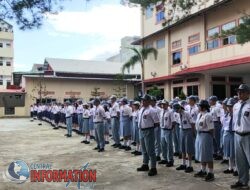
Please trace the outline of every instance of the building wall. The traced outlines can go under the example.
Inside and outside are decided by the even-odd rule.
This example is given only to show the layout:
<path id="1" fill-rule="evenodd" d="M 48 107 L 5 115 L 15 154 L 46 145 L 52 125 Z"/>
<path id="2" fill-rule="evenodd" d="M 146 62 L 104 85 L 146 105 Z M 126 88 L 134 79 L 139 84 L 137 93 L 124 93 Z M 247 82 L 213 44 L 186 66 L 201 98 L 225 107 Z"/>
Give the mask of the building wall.
<path id="1" fill-rule="evenodd" d="M 12 82 L 11 81 L 11 76 L 14 69 L 13 64 L 14 50 L 13 45 L 13 40 L 14 38 L 12 26 L 2 21 L 0 23 L 0 89 L 6 88 L 7 82 L 8 81 Z"/>
<path id="2" fill-rule="evenodd" d="M 48 98 L 55 99 L 59 102 L 63 102 L 64 98 L 71 98 L 75 92 L 74 98 L 82 98 L 86 101 L 89 101 L 90 98 L 93 98 L 90 93 L 96 88 L 100 88 L 98 91 L 103 93 L 104 96 L 109 96 L 117 93 L 113 88 L 117 89 L 120 87 L 126 89 L 126 84 L 121 82 L 113 81 L 100 81 L 102 80 L 96 81 L 84 80 L 64 79 L 43 79 L 42 86 L 46 86 L 46 91 L 50 93 L 46 97 Z M 40 98 L 38 93 L 39 89 L 39 83 L 40 83 L 38 78 L 26 78 L 25 83 L 26 98 L 25 103 L 25 111 L 27 115 L 29 112 L 29 106 L 34 103 L 35 103 L 35 99 L 32 97 Z M 127 97 L 132 100 L 137 92 L 133 84 L 129 83 L 127 85 Z M 43 95 L 42 98 L 45 98 Z"/>

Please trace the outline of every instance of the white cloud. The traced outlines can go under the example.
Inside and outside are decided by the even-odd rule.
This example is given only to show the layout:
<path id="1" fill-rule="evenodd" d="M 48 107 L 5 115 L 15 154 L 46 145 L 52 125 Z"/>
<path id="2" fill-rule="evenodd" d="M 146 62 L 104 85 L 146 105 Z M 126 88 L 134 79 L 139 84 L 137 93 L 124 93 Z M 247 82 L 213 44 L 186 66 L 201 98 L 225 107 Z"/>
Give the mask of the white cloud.
<path id="1" fill-rule="evenodd" d="M 48 21 L 57 32 L 63 32 L 83 34 L 87 34 L 100 35 L 104 36 L 108 38 L 113 37 L 119 37 L 127 35 L 140 35 L 140 12 L 139 8 L 130 8 L 120 5 L 102 5 L 85 12 L 62 12 L 57 15 L 52 15 L 48 16 Z"/>
<path id="2" fill-rule="evenodd" d="M 79 34 L 88 37 L 92 37 L 96 39 L 89 46 L 88 50 L 79 55 L 79 58 L 84 59 L 103 59 L 118 53 L 120 45 L 121 38 L 125 36 L 129 36 L 140 35 L 140 8 L 130 8 L 120 5 L 101 5 L 85 12 L 62 12 L 57 15 L 52 15 L 48 16 L 48 21 L 51 25 L 54 30 L 53 33 L 51 30 L 50 34 L 56 34 L 60 33 L 67 34 Z"/>

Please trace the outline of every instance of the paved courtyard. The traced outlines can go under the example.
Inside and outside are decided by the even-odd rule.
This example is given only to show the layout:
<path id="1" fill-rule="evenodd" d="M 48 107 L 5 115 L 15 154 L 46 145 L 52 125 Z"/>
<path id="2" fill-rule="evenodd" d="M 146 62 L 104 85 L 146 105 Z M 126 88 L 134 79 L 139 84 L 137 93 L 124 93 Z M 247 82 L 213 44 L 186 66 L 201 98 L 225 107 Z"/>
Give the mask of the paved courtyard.
<path id="1" fill-rule="evenodd" d="M 163 166 L 158 166 L 158 175 L 153 177 L 148 177 L 146 173 L 137 173 L 136 168 L 141 165 L 141 157 L 135 157 L 128 152 L 112 149 L 110 145 L 106 146 L 106 150 L 103 154 L 92 150 L 96 144 L 92 141 L 90 145 L 81 144 L 82 137 L 74 133 L 72 138 L 68 138 L 64 137 L 65 129 L 53 130 L 51 126 L 45 123 L 41 126 L 37 126 L 37 121 L 32 122 L 28 119 L 0 119 L 0 190 L 13 190 L 17 189 L 26 190 L 47 190 L 66 189 L 66 183 L 38 183 L 26 182 L 22 184 L 15 184 L 5 179 L 3 173 L 11 162 L 15 160 L 24 160 L 28 165 L 32 163 L 52 163 L 52 169 L 77 169 L 85 163 L 90 162 L 90 169 L 97 169 L 97 182 L 94 189 L 121 190 L 145 190 L 149 189 L 156 190 L 164 190 L 168 189 L 175 190 L 185 189 L 196 190 L 218 190 L 229 189 L 229 185 L 236 181 L 237 178 L 222 173 L 226 166 L 216 162 L 215 167 L 215 174 L 216 180 L 210 183 L 194 178 L 192 174 L 186 174 L 183 172 L 178 172 L 173 168 L 167 168 Z M 71 183 L 68 189 L 77 189 L 76 183 Z M 198 165 L 194 164 L 195 171 L 199 169 Z M 175 165 L 179 164 L 181 160 L 176 160 Z"/>

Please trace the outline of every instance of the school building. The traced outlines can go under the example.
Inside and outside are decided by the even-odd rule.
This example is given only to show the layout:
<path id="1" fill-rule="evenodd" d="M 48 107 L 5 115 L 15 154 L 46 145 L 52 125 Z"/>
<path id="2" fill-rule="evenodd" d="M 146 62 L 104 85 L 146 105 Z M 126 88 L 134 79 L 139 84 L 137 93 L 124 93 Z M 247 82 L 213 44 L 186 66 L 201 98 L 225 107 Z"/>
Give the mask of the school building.
<path id="1" fill-rule="evenodd" d="M 12 90 L 8 89 L 0 93 L 0 117 L 13 116 L 29 116 L 30 105 L 41 102 L 43 103 L 58 102 L 62 103 L 68 100 L 73 102 L 78 99 L 83 99 L 84 102 L 88 102 L 91 98 L 98 97 L 107 98 L 113 94 L 117 95 L 119 97 L 123 97 L 125 96 L 132 99 L 138 96 L 138 89 L 140 89 L 140 83 L 141 79 L 139 66 L 129 73 L 126 73 L 122 78 L 120 74 L 121 72 L 122 63 L 102 61 L 73 60 L 69 59 L 46 58 L 43 65 L 35 64 L 32 69 L 32 72 L 13 72 L 13 82 L 16 86 L 20 86 L 20 89 Z"/>
<path id="2" fill-rule="evenodd" d="M 13 33 L 13 26 L 6 22 L 7 21 L 0 20 L 0 89 L 6 89 L 7 86 L 11 85 L 11 82 L 12 78 L 11 78 L 13 70 L 14 70 L 13 63 L 14 52 L 13 43 L 14 36 Z"/>
<path id="3" fill-rule="evenodd" d="M 221 100 L 236 94 L 235 89 L 239 84 L 243 83 L 250 84 L 250 42 L 243 45 L 238 44 L 235 34 L 222 37 L 219 34 L 223 31 L 227 31 L 235 27 L 244 22 L 243 18 L 246 14 L 250 14 L 250 0 L 217 0 L 197 1 L 197 5 L 193 7 L 189 13 L 182 11 L 174 10 L 170 5 L 173 1 L 168 0 L 164 3 L 159 3 L 154 6 L 150 6 L 141 13 L 141 39 L 132 43 L 135 44 L 140 44 L 144 47 L 155 47 L 158 51 L 158 57 L 156 61 L 153 56 L 149 57 L 145 64 L 145 78 L 146 88 L 150 89 L 153 85 L 157 85 L 164 93 L 165 99 L 170 99 L 179 95 L 182 91 L 187 95 L 197 95 L 202 98 L 206 98 L 212 95 L 217 95 Z"/>

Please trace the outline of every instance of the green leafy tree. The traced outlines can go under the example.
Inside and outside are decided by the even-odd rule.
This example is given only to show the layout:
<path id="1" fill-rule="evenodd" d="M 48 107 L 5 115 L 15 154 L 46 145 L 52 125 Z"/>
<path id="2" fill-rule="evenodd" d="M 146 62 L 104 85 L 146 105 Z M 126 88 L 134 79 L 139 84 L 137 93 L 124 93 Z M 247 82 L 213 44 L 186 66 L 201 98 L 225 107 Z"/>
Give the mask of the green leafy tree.
<path id="1" fill-rule="evenodd" d="M 96 87 L 92 90 L 94 91 L 91 91 L 91 96 L 95 98 L 100 96 L 101 93 L 99 92 L 100 88 Z"/>
<path id="2" fill-rule="evenodd" d="M 186 100 L 186 96 L 184 92 L 182 91 L 181 91 L 178 97 L 182 100 Z"/>
<path id="3" fill-rule="evenodd" d="M 154 48 L 140 48 L 139 50 L 135 48 L 128 48 L 131 49 L 133 52 L 134 50 L 135 55 L 130 58 L 122 67 L 122 73 L 124 73 L 127 68 L 128 73 L 132 67 L 132 70 L 136 64 L 140 64 L 141 68 L 142 86 L 141 90 L 142 92 L 143 95 L 145 91 L 144 81 L 145 77 L 144 68 L 145 64 L 145 60 L 147 59 L 150 54 L 153 54 L 155 59 L 157 59 L 157 57 L 158 51 Z"/>
<path id="4" fill-rule="evenodd" d="M 163 93 L 158 87 L 154 85 L 151 89 L 148 90 L 148 94 L 157 98 L 157 99 L 161 99 L 163 95 Z"/>

